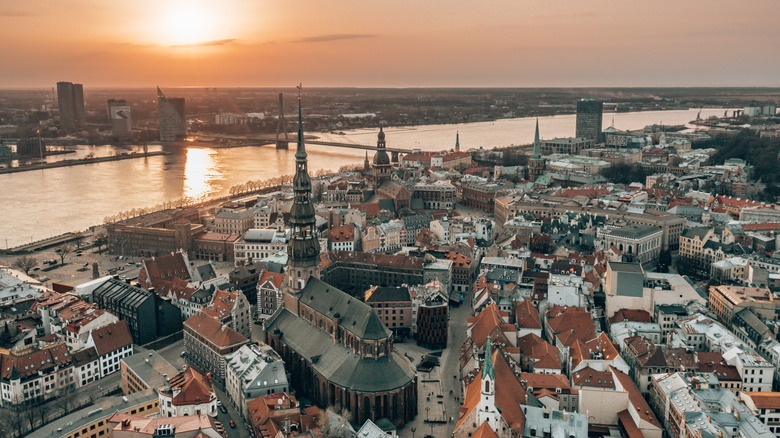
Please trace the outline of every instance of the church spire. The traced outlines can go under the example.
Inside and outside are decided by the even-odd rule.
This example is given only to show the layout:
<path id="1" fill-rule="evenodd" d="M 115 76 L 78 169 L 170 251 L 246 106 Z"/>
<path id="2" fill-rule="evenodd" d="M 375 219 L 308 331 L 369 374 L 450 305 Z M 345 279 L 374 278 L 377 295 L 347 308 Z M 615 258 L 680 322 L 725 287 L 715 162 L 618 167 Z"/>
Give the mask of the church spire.
<path id="1" fill-rule="evenodd" d="M 537 117 L 536 124 L 535 134 L 534 141 L 533 154 L 532 159 L 535 160 L 540 160 L 541 158 L 540 140 L 539 133 L 539 128 L 538 119 Z"/>
<path id="2" fill-rule="evenodd" d="M 459 133 L 460 132 L 456 131 L 456 139 L 455 148 L 455 152 L 459 152 L 460 151 L 459 138 Z"/>
<path id="3" fill-rule="evenodd" d="M 290 242 L 288 263 L 292 266 L 303 262 L 307 265 L 318 258 L 320 249 L 316 234 L 316 226 L 315 213 L 311 198 L 311 190 L 312 186 L 307 166 L 307 154 L 305 149 L 300 92 L 301 88 L 299 85 L 298 114 L 298 128 L 297 149 L 295 154 L 296 160 L 296 170 L 293 180 L 294 200 L 290 212 L 290 222 L 292 233 Z"/>
<path id="4" fill-rule="evenodd" d="M 492 338 L 488 337 L 485 352 L 485 360 L 482 372 L 483 379 L 488 377 L 492 380 L 495 380 L 495 372 L 493 364 L 492 357 L 491 339 Z"/>

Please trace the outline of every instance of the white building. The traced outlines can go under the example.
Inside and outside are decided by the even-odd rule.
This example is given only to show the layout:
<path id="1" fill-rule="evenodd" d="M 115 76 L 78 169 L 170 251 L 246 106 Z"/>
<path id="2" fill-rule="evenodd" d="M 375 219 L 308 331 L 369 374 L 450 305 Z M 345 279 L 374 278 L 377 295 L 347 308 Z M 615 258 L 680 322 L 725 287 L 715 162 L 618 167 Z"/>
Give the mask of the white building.
<path id="1" fill-rule="evenodd" d="M 206 414 L 213 417 L 217 417 L 217 397 L 213 387 L 213 383 L 210 377 L 201 373 L 192 367 L 186 367 L 184 370 L 169 379 L 166 386 L 157 389 L 159 400 L 160 417 L 179 417 Z"/>
<path id="2" fill-rule="evenodd" d="M 54 343 L 41 347 L 32 345 L 12 350 L 0 350 L 0 397 L 3 405 L 16 405 L 29 401 L 38 402 L 48 400 L 62 395 L 75 387 L 75 378 L 71 357 L 64 343 Z"/>
<path id="3" fill-rule="evenodd" d="M 658 261 L 662 246 L 663 229 L 657 227 L 642 225 L 630 225 L 615 229 L 608 229 L 600 228 L 597 234 L 597 249 L 602 249 L 607 250 L 615 246 L 623 255 L 625 261 L 632 262 L 638 262 L 644 265 L 650 265 L 654 266 Z"/>
<path id="4" fill-rule="evenodd" d="M 742 380 L 742 390 L 748 392 L 771 392 L 774 378 L 774 367 L 764 358 L 756 353 L 748 352 L 741 352 L 737 353 L 735 349 L 722 355 L 728 364 L 736 367 Z"/>
<path id="5" fill-rule="evenodd" d="M 588 298 L 589 294 L 587 289 L 584 285 L 584 281 L 582 277 L 575 275 L 567 275 L 551 274 L 548 281 L 548 288 L 547 299 L 551 305 L 581 307 L 589 307 L 588 302 Z"/>
<path id="6" fill-rule="evenodd" d="M 240 238 L 234 243 L 234 253 L 236 265 L 244 263 L 250 259 L 255 260 L 261 260 L 286 249 L 289 237 L 289 229 L 282 232 L 272 228 L 264 228 L 262 229 L 250 229 Z"/>
<path id="7" fill-rule="evenodd" d="M 99 360 L 100 374 L 101 378 L 120 370 L 120 360 L 133 354 L 133 348 L 132 339 L 125 321 L 123 320 L 113 324 L 97 329 L 91 332 L 86 343 L 86 348 L 94 348 L 99 356 Z"/>
<path id="8" fill-rule="evenodd" d="M 435 237 L 442 243 L 452 243 L 451 224 L 447 217 L 443 217 L 442 219 L 438 220 L 431 221 L 430 226 L 430 230 Z"/>
<path id="9" fill-rule="evenodd" d="M 241 412 L 244 418 L 248 418 L 247 401 L 262 396 L 274 393 L 290 391 L 286 375 L 283 361 L 271 347 L 265 344 L 260 344 L 248 344 L 226 356 L 227 365 L 226 370 L 226 391 L 234 407 Z"/>
<path id="10" fill-rule="evenodd" d="M 69 350 L 74 351 L 80 350 L 85 347 L 87 341 L 90 333 L 94 330 L 113 324 L 119 321 L 117 317 L 104 309 L 93 309 L 87 316 L 64 327 L 61 334 L 64 334 L 65 340 Z"/>

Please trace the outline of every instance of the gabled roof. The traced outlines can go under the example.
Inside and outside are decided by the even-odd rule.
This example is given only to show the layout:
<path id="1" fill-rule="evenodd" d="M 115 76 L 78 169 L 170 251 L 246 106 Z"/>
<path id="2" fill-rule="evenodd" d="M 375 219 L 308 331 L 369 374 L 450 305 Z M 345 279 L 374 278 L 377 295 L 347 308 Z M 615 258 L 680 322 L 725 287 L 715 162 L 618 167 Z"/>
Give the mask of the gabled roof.
<path id="1" fill-rule="evenodd" d="M 519 328 L 540 329 L 542 328 L 539 314 L 536 308 L 530 300 L 526 299 L 515 303 L 515 308 L 516 326 Z"/>
<path id="2" fill-rule="evenodd" d="M 270 271 L 266 269 L 263 272 L 257 284 L 262 287 L 264 285 L 268 283 L 274 287 L 275 289 L 279 290 L 283 287 L 284 273 L 275 273 Z"/>
<path id="3" fill-rule="evenodd" d="M 132 339 L 125 320 L 121 320 L 117 322 L 92 331 L 90 335 L 98 355 L 103 356 L 132 344 Z"/>
<path id="4" fill-rule="evenodd" d="M 475 345 L 482 347 L 486 341 L 488 336 L 492 334 L 497 329 L 501 332 L 513 332 L 516 330 L 514 325 L 506 323 L 498 309 L 496 303 L 491 303 L 481 312 L 475 317 L 469 317 L 467 327 L 470 332 L 470 336 Z"/>
<path id="5" fill-rule="evenodd" d="M 498 435 L 490 427 L 489 423 L 486 421 L 473 433 L 472 438 L 498 438 Z"/>
<path id="6" fill-rule="evenodd" d="M 388 338 L 391 333 L 384 325 L 371 307 L 365 303 L 338 289 L 312 276 L 300 293 L 299 302 L 332 319 L 339 319 L 339 325 L 361 339 L 368 340 L 375 340 Z"/>
<path id="7" fill-rule="evenodd" d="M 184 327 L 188 328 L 202 337 L 218 348 L 223 348 L 231 346 L 240 345 L 250 341 L 245 337 L 228 326 L 224 325 L 220 322 L 212 317 L 202 313 L 197 313 L 192 316 L 183 323 Z"/>

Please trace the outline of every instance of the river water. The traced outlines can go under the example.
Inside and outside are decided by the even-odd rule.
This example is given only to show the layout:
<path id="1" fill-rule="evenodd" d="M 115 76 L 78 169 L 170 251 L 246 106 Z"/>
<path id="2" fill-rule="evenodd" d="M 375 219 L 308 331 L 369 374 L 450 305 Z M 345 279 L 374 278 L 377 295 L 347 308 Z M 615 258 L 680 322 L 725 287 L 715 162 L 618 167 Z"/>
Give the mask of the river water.
<path id="1" fill-rule="evenodd" d="M 103 222 L 105 217 L 135 208 L 148 207 L 184 197 L 198 200 L 227 194 L 232 186 L 252 180 L 260 180 L 294 172 L 294 145 L 288 150 L 277 150 L 272 146 L 210 149 L 207 144 L 194 144 L 190 147 L 149 145 L 149 151 L 167 150 L 173 155 L 142 158 L 0 175 L 0 247 L 11 247 L 70 231 L 81 230 Z M 434 150 L 450 149 L 454 147 L 456 131 L 460 133 L 460 150 L 483 147 L 487 149 L 518 144 L 530 144 L 533 139 L 536 118 L 516 118 L 467 124 L 390 128 L 385 131 L 388 146 L 411 149 Z M 662 111 L 604 114 L 604 127 L 613 125 L 619 130 L 632 130 L 656 123 L 671 125 L 685 124 L 696 118 L 697 110 Z M 308 145 L 309 168 L 312 173 L 322 169 L 336 170 L 346 164 L 362 163 L 365 151 Z M 539 118 L 540 136 L 545 138 L 574 136 L 576 115 L 559 115 Z M 361 144 L 376 144 L 377 130 L 364 129 L 338 134 L 315 134 L 324 140 Z M 140 150 L 140 147 L 80 146 L 75 154 L 69 154 L 49 159 L 70 159 L 92 154 L 100 156 Z M 723 109 L 703 109 L 700 116 L 722 115 Z"/>

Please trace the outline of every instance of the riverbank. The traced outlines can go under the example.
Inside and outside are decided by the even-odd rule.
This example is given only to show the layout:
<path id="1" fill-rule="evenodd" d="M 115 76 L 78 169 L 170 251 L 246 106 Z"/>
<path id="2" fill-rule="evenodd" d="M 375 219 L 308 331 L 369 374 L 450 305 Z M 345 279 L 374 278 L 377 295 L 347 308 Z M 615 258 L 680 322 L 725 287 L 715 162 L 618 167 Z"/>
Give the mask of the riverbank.
<path id="1" fill-rule="evenodd" d="M 170 152 L 160 151 L 144 153 L 140 152 L 125 153 L 118 155 L 70 160 L 66 160 L 48 163 L 43 163 L 25 166 L 0 169 L 0 174 L 16 173 L 37 170 L 81 165 L 130 159 L 166 155 L 170 155 Z"/>

